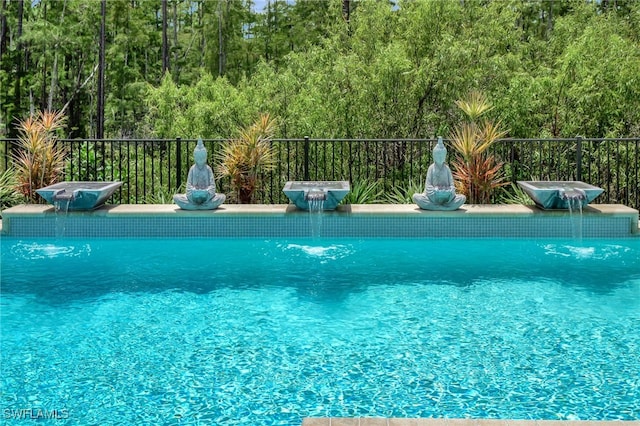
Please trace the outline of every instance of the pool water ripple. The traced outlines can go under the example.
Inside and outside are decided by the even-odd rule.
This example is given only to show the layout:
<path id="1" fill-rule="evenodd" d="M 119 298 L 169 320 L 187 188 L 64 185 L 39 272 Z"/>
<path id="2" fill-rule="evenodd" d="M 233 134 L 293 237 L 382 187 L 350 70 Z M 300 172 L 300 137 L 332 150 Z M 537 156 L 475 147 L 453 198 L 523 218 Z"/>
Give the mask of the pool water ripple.
<path id="1" fill-rule="evenodd" d="M 306 416 L 457 417 L 561 419 L 640 419 L 640 273 L 637 267 L 640 244 L 590 244 L 591 264 L 571 250 L 556 254 L 566 243 L 539 244 L 530 242 L 488 242 L 376 241 L 195 241 L 90 242 L 81 255 L 69 257 L 53 249 L 54 258 L 9 249 L 3 239 L 2 262 L 2 407 L 38 407 L 70 410 L 69 424 L 298 424 Z M 468 244 L 467 253 L 460 253 L 459 244 Z M 75 281 L 69 271 L 81 271 Z M 593 279 L 594 266 L 601 272 Z"/>

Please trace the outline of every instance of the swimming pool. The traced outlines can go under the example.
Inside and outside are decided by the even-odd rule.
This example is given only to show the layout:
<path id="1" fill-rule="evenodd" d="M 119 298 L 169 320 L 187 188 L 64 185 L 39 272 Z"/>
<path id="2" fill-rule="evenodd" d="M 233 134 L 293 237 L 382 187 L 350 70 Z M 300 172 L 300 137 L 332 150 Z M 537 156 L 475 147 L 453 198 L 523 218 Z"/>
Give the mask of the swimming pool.
<path id="1" fill-rule="evenodd" d="M 62 413 L 69 424 L 299 424 L 307 416 L 456 417 L 536 419 L 640 419 L 640 239 L 504 239 L 299 239 L 21 239 L 3 236 L 1 243 L 2 408 L 5 418 L 21 408 Z"/>

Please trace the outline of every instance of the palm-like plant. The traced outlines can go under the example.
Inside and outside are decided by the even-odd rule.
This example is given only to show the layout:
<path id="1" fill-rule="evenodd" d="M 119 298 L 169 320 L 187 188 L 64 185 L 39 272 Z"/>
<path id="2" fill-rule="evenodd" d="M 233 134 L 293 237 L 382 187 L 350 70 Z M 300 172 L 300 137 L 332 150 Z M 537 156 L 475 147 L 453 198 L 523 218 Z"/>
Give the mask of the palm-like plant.
<path id="1" fill-rule="evenodd" d="M 407 186 L 396 186 L 392 187 L 389 191 L 384 194 L 384 201 L 393 204 L 413 204 L 413 194 L 417 193 L 421 193 L 425 191 L 425 181 L 408 181 Z"/>
<path id="2" fill-rule="evenodd" d="M 505 185 L 501 162 L 493 155 L 488 153 L 488 149 L 499 139 L 507 134 L 506 130 L 501 129 L 501 122 L 483 118 L 484 113 L 491 110 L 492 106 L 484 94 L 472 91 L 467 100 L 456 101 L 456 105 L 464 112 L 468 119 L 454 128 L 451 138 L 451 144 L 456 152 L 456 156 L 452 164 L 457 191 L 467 196 L 467 202 L 471 204 L 484 203 L 490 203 L 492 194 L 496 188 Z"/>
<path id="3" fill-rule="evenodd" d="M 454 102 L 467 116 L 474 123 L 479 117 L 494 108 L 488 100 L 485 94 L 479 91 L 471 91 L 466 99 L 458 100 Z"/>
<path id="4" fill-rule="evenodd" d="M 461 193 L 464 193 L 473 204 L 487 204 L 491 202 L 491 195 L 495 189 L 505 184 L 501 168 L 503 163 L 497 161 L 493 155 L 477 155 L 468 162 L 460 164 L 457 160 L 453 163 L 455 170 L 453 174 L 456 180 L 456 190 Z"/>
<path id="5" fill-rule="evenodd" d="M 343 200 L 343 203 L 348 204 L 371 204 L 379 201 L 382 194 L 382 189 L 379 181 L 369 182 L 362 180 L 354 182 L 349 192 Z"/>
<path id="6" fill-rule="evenodd" d="M 251 203 L 253 194 L 258 185 L 260 173 L 274 170 L 276 163 L 276 152 L 272 146 L 271 141 L 276 129 L 276 121 L 267 114 L 262 114 L 257 121 L 248 127 L 241 129 L 237 138 L 232 140 L 224 146 L 219 156 L 220 163 L 217 169 L 218 173 L 221 177 L 231 177 L 231 187 L 236 191 L 239 202 L 245 204 Z"/>
<path id="7" fill-rule="evenodd" d="M 535 205 L 534 204 L 533 200 L 527 195 L 525 191 L 515 184 L 511 182 L 511 184 L 503 188 L 502 194 L 500 195 L 500 199 L 501 203 L 510 204 Z"/>
<path id="8" fill-rule="evenodd" d="M 472 123 L 462 123 L 454 128 L 451 137 L 451 145 L 459 156 L 465 161 L 469 161 L 472 157 L 478 153 L 478 141 L 477 139 L 478 131 L 475 123 L 471 122 Z"/>
<path id="9" fill-rule="evenodd" d="M 16 170 L 12 168 L 7 168 L 4 172 L 0 173 L 0 212 L 5 209 L 21 203 L 23 199 L 23 195 L 17 191 L 18 183 Z"/>
<path id="10" fill-rule="evenodd" d="M 56 131 L 63 126 L 65 118 L 62 113 L 45 111 L 19 122 L 18 150 L 14 156 L 19 191 L 31 202 L 36 202 L 37 198 L 35 190 L 56 183 L 64 168 L 65 152 L 57 143 Z"/>

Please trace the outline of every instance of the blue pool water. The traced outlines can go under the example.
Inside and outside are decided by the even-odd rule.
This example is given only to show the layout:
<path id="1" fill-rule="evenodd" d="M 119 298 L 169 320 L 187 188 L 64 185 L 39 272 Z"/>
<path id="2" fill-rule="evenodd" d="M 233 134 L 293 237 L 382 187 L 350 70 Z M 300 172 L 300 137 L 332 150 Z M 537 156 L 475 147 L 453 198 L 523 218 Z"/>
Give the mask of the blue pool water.
<path id="1" fill-rule="evenodd" d="M 23 240 L 1 239 L 1 403 L 3 422 L 25 409 L 42 416 L 57 410 L 56 424 L 88 425 L 187 424 L 299 425 L 306 416 L 459 417 L 537 419 L 640 419 L 640 239 L 571 241 L 567 240 L 286 240 Z M 43 423 L 23 418 L 18 424 Z"/>

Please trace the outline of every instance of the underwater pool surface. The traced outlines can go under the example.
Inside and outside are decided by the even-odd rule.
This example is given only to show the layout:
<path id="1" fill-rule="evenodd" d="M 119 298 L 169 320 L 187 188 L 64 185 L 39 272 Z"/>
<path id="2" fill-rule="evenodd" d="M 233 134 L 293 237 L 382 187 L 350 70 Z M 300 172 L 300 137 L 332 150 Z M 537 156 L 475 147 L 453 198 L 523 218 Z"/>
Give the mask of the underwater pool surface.
<path id="1" fill-rule="evenodd" d="M 327 239 L 217 240 L 191 239 L 69 239 L 25 240 L 1 238 L 1 361 L 0 366 L 1 404 L 6 421 L 9 410 L 32 409 L 66 414 L 54 424 L 88 425 L 185 424 L 299 425 L 304 417 L 456 417 L 529 419 L 640 420 L 640 239 L 596 240 Z"/>

